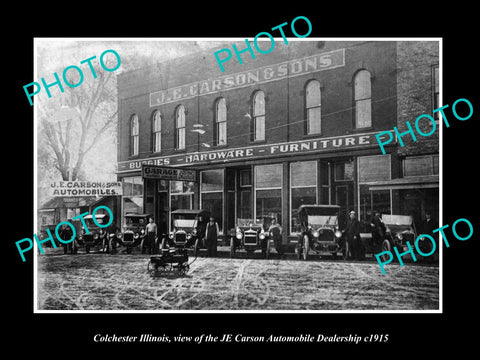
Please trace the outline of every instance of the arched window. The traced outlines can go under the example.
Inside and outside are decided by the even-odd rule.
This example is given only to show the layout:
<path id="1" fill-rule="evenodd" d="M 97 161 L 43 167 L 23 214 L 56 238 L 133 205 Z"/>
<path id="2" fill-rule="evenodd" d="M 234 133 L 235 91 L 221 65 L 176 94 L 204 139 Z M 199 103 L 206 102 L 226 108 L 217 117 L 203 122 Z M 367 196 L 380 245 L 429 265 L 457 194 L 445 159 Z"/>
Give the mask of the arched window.
<path id="1" fill-rule="evenodd" d="M 307 134 L 316 134 L 321 133 L 321 95 L 320 82 L 316 80 L 312 80 L 307 83 L 306 89 L 306 101 L 307 127 Z"/>
<path id="2" fill-rule="evenodd" d="M 225 98 L 221 98 L 216 101 L 215 111 L 216 111 L 215 119 L 216 125 L 215 132 L 216 130 L 215 137 L 215 141 L 216 145 L 227 145 L 227 115 L 226 102 Z"/>
<path id="3" fill-rule="evenodd" d="M 154 112 L 152 120 L 153 120 L 152 129 L 152 148 L 153 152 L 161 152 L 161 114 L 158 110 Z"/>
<path id="4" fill-rule="evenodd" d="M 176 117 L 175 115 L 176 120 L 175 124 L 176 144 L 176 148 L 177 150 L 181 150 L 185 149 L 185 106 L 181 105 L 177 107 L 176 112 Z"/>
<path id="5" fill-rule="evenodd" d="M 265 96 L 263 91 L 257 91 L 253 98 L 253 125 L 254 135 L 253 139 L 256 141 L 260 141 L 265 140 Z"/>
<path id="6" fill-rule="evenodd" d="M 131 116 L 130 123 L 130 153 L 133 157 L 133 155 L 138 155 L 139 153 L 139 121 L 138 116 L 135 114 Z"/>
<path id="7" fill-rule="evenodd" d="M 371 111 L 371 78 L 370 73 L 366 70 L 361 70 L 355 75 L 354 84 L 354 90 L 355 112 L 355 128 L 364 128 L 372 126 Z"/>

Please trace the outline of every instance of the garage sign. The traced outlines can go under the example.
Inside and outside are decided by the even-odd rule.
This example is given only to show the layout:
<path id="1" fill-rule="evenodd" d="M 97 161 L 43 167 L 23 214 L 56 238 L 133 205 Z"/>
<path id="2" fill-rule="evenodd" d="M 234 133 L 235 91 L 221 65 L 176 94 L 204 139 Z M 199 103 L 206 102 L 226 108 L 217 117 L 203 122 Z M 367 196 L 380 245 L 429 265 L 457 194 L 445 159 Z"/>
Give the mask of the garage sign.
<path id="1" fill-rule="evenodd" d="M 196 181 L 196 171 L 192 170 L 181 169 L 170 167 L 165 167 L 152 165 L 142 164 L 142 177 L 148 179 L 172 180 L 183 181 Z"/>

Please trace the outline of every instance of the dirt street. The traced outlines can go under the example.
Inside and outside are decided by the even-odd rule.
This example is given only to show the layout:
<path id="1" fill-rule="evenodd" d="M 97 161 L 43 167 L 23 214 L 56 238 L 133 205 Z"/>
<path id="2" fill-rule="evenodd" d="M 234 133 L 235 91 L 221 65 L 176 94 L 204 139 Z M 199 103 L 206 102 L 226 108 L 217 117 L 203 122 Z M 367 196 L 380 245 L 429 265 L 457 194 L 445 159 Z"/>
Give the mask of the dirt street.
<path id="1" fill-rule="evenodd" d="M 38 256 L 38 310 L 368 310 L 436 310 L 439 306 L 439 269 L 435 266 L 419 266 L 411 264 L 401 267 L 397 264 L 386 265 L 386 275 L 382 275 L 377 262 L 314 261 L 212 258 L 199 257 L 190 267 L 190 271 L 185 276 L 151 277 L 147 271 L 148 255 L 104 254 L 88 254 L 64 255 L 59 248 Z"/>

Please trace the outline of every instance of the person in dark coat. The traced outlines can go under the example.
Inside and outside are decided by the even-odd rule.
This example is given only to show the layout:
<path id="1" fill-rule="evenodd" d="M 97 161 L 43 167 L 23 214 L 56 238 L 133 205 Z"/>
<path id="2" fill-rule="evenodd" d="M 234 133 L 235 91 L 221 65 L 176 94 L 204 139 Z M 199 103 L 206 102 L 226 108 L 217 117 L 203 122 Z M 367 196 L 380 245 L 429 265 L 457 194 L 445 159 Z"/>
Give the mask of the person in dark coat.
<path id="1" fill-rule="evenodd" d="M 360 236 L 360 224 L 356 216 L 355 210 L 349 213 L 349 218 L 346 225 L 344 232 L 346 236 L 346 241 L 348 242 L 351 256 L 355 259 L 360 260 L 363 258 L 362 253 L 363 244 L 361 243 Z M 349 254 L 346 255 L 349 257 Z"/>
<path id="2" fill-rule="evenodd" d="M 67 241 L 69 241 L 73 236 L 73 231 L 71 227 L 66 224 L 64 224 L 59 234 L 62 240 Z M 72 241 L 68 243 L 62 243 L 63 248 L 64 250 L 64 254 L 67 254 L 69 250 L 73 255 L 74 251 L 74 245 L 75 240 Z"/>
<path id="3" fill-rule="evenodd" d="M 371 224 L 373 227 L 373 234 L 372 232 L 374 244 L 375 243 L 379 243 L 385 238 L 386 232 L 386 228 L 381 217 L 380 211 L 376 211 L 373 216 L 371 220 Z"/>
<path id="4" fill-rule="evenodd" d="M 218 224 L 213 217 L 210 217 L 210 220 L 206 227 L 205 234 L 205 239 L 207 250 L 207 256 L 210 257 L 216 257 L 217 255 L 217 244 L 219 231 L 219 227 Z"/>
<path id="5" fill-rule="evenodd" d="M 269 227 L 268 230 L 274 241 L 276 251 L 281 258 L 285 258 L 283 245 L 282 240 L 282 228 L 277 222 L 276 218 L 273 218 Z"/>
<path id="6" fill-rule="evenodd" d="M 199 247 L 205 247 L 204 238 L 205 238 L 206 226 L 206 220 L 204 221 L 203 217 L 201 214 L 198 218 L 196 230 L 196 234 L 199 240 L 200 239 L 202 243 L 203 244 Z"/>

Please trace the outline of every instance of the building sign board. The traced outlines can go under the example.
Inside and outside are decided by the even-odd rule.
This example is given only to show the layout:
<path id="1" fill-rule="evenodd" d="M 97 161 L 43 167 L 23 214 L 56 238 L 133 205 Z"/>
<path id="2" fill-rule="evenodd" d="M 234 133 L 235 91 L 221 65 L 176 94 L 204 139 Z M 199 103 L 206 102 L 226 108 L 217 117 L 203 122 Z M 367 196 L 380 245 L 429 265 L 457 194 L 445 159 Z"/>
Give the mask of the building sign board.
<path id="1" fill-rule="evenodd" d="M 142 177 L 149 179 L 171 180 L 186 181 L 196 181 L 196 171 L 176 168 L 170 167 L 166 167 L 158 166 L 154 165 L 142 164 Z"/>
<path id="2" fill-rule="evenodd" d="M 123 194 L 121 182 L 113 182 L 79 181 L 58 181 L 50 183 L 49 194 L 50 196 L 67 197 L 71 197 L 100 196 L 115 196 Z"/>
<path id="3" fill-rule="evenodd" d="M 370 147 L 377 147 L 380 154 L 377 140 L 375 136 L 378 132 L 354 134 L 334 137 L 322 138 L 271 144 L 266 144 L 247 147 L 188 153 L 137 160 L 123 161 L 118 163 L 118 173 L 137 171 L 142 169 L 142 165 L 171 166 L 177 167 L 177 166 L 202 165 L 213 163 L 223 163 L 254 159 L 273 158 L 281 156 L 300 155 L 340 150 L 359 149 Z"/>
<path id="4" fill-rule="evenodd" d="M 212 79 L 200 81 L 156 92 L 150 93 L 150 107 L 161 105 L 198 96 L 210 94 L 264 83 L 307 74 L 310 73 L 341 67 L 345 65 L 345 48 L 333 51 L 322 53 L 307 57 L 284 62 L 277 64 L 241 72 L 234 74 L 222 76 Z"/>

